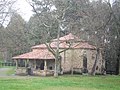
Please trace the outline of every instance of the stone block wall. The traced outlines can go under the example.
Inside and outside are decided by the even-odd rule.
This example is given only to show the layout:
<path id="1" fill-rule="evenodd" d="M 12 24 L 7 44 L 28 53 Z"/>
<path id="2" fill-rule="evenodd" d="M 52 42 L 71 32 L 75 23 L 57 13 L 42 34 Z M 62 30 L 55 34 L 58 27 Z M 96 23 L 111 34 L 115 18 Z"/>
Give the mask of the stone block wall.
<path id="1" fill-rule="evenodd" d="M 70 49 L 65 52 L 61 54 L 62 58 L 61 64 L 62 66 L 63 72 L 69 72 L 73 69 L 80 70 L 80 72 L 82 72 L 83 66 L 83 54 L 86 53 L 87 61 L 87 65 L 88 73 L 91 73 L 92 68 L 94 64 L 96 56 L 96 52 L 97 54 L 96 50 L 84 49 Z M 96 73 L 100 73 L 99 74 L 103 71 L 101 70 L 103 65 L 104 66 L 105 66 L 105 62 L 102 62 L 105 60 L 102 60 L 102 56 L 100 52 L 100 56 L 98 62 L 97 61 Z"/>

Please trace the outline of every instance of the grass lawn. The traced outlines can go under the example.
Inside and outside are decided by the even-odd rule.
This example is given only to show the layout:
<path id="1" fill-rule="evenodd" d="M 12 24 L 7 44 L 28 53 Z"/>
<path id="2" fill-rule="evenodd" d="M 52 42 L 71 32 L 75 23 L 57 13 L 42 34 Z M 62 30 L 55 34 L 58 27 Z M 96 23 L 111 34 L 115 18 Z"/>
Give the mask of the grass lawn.
<path id="1" fill-rule="evenodd" d="M 62 76 L 57 77 L 59 78 L 49 77 L 38 77 L 26 76 L 22 77 L 24 76 L 7 77 L 0 77 L 0 90 L 120 90 L 120 76 L 90 76 L 74 75 L 73 76 L 69 75 L 64 75 Z"/>

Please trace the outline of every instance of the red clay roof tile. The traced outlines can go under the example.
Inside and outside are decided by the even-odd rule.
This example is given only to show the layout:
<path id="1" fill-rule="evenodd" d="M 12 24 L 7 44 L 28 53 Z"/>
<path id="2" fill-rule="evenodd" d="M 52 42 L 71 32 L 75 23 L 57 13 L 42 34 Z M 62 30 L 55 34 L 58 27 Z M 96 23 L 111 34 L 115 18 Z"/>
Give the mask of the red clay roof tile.
<path id="1" fill-rule="evenodd" d="M 49 51 L 47 50 L 47 46 L 44 44 L 39 44 L 41 45 L 37 45 L 32 47 L 33 51 L 28 53 L 23 54 L 18 56 L 13 57 L 13 59 L 54 59 L 54 58 L 53 54 Z M 66 49 L 64 48 L 69 48 L 69 46 L 66 41 L 75 39 L 76 38 L 77 40 L 77 37 L 76 37 L 70 33 L 70 34 L 67 35 L 60 38 L 60 41 L 59 48 Z M 72 44 L 70 48 L 79 49 L 96 49 L 96 47 L 92 45 L 91 46 L 88 42 L 82 41 L 83 42 L 74 43 L 73 46 Z M 56 48 L 57 47 L 57 43 L 58 42 L 54 41 L 58 39 L 54 39 L 53 42 L 50 43 L 50 45 L 52 48 Z"/>
<path id="2" fill-rule="evenodd" d="M 59 38 L 60 41 L 65 41 L 78 39 L 78 37 L 77 37 L 71 33 L 69 33 L 69 34 Z M 56 41 L 58 39 L 53 39 L 53 41 Z"/>
<path id="3" fill-rule="evenodd" d="M 23 54 L 13 57 L 13 59 L 54 59 L 54 57 L 51 52 L 50 52 L 46 49 L 41 49 L 39 50 L 30 52 Z"/>

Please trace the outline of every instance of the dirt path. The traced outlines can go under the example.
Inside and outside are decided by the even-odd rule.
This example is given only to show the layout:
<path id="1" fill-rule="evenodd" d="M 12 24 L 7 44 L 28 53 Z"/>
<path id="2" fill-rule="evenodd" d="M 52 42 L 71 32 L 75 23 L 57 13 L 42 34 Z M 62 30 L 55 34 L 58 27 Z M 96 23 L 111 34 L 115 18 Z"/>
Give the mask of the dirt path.
<path id="1" fill-rule="evenodd" d="M 10 68 L 0 68 L 0 76 L 8 76 L 7 72 L 12 69 Z"/>

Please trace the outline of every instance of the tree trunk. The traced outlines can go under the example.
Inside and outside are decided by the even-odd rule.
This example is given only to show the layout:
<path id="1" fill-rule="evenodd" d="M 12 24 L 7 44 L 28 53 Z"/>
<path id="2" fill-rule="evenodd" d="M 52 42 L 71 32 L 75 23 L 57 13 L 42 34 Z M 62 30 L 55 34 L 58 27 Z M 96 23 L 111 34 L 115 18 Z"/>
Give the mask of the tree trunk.
<path id="1" fill-rule="evenodd" d="M 60 34 L 59 36 L 60 32 L 60 27 L 58 26 L 57 39 L 57 46 L 55 59 L 55 70 L 54 77 L 58 77 L 59 64 L 58 66 L 59 62 L 58 64 L 59 60 L 59 55 L 60 57 L 59 52 L 59 40 Z"/>
<path id="2" fill-rule="evenodd" d="M 74 54 L 74 50 L 70 53 L 72 54 L 71 57 L 71 75 L 73 75 L 73 66 L 74 58 L 75 58 L 73 54 Z"/>
<path id="3" fill-rule="evenodd" d="M 58 60 L 56 56 L 55 61 L 55 68 L 54 77 L 58 77 Z"/>
<path id="4" fill-rule="evenodd" d="M 99 54 L 100 52 L 98 48 L 97 51 L 96 58 L 91 72 L 91 75 L 95 75 L 96 71 L 96 66 L 99 58 Z"/>
<path id="5" fill-rule="evenodd" d="M 118 60 L 118 75 L 120 75 L 120 57 Z"/>

